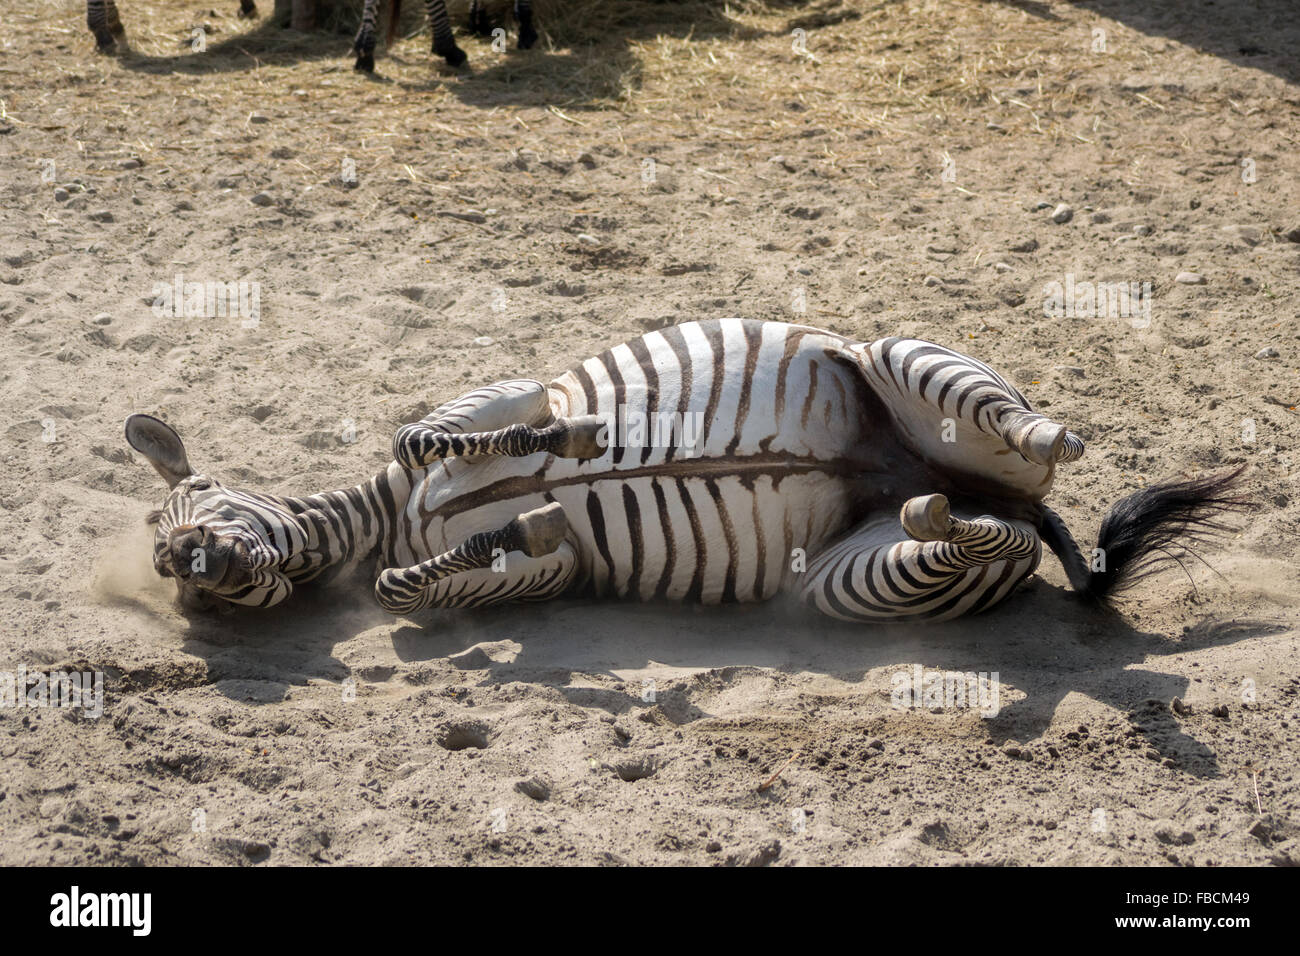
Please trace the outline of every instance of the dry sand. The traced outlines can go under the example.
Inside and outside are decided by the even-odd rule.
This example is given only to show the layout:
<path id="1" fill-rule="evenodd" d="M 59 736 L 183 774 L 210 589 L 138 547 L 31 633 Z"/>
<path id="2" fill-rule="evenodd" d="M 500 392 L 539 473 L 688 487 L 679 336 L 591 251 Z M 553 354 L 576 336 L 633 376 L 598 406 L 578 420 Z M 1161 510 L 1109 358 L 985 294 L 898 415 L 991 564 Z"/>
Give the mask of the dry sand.
<path id="1" fill-rule="evenodd" d="M 296 35 L 234 20 L 234 8 L 120 1 L 136 54 L 121 61 L 93 56 L 79 2 L 41 0 L 7 16 L 0 42 L 0 311 L 5 419 L 0 505 L 0 670 L 75 666 L 107 672 L 105 713 L 0 708 L 0 863 L 24 863 L 1282 864 L 1300 862 L 1299 418 L 1300 202 L 1300 34 L 1285 2 L 1225 3 L 818 3 L 796 7 L 644 4 L 583 34 L 552 11 L 540 50 L 505 55 L 464 37 L 473 70 L 452 74 L 431 63 L 424 34 L 381 54 L 377 80 L 353 75 L 346 36 Z M 297 494 L 355 483 L 383 462 L 394 427 L 465 389 L 510 376 L 548 377 L 593 352 L 665 323 L 727 315 L 805 321 L 868 340 L 897 332 L 935 340 L 986 360 L 1089 442 L 1086 458 L 1063 468 L 1051 501 L 1086 544 L 1112 501 L 1151 480 L 1248 463 L 1255 507 L 1206 561 L 1141 585 L 1110 615 L 1081 608 L 1050 555 L 1031 584 L 996 612 L 951 626 L 852 628 L 779 606 L 707 610 L 578 603 L 389 619 L 359 589 L 300 596 L 275 612 L 186 617 L 150 566 L 144 517 L 165 489 L 120 435 L 126 414 L 150 411 L 176 426 L 197 469 L 248 488 Z M 892 708 L 892 679 L 912 669 L 999 673 L 1000 713 Z M 1150 327 L 1115 318 L 1044 318 L 1043 287 L 1066 278 L 1153 283 Z M 261 322 L 154 316 L 148 302 L 176 276 L 261 283 Z M 179 50 L 190 24 L 217 27 L 204 55 Z M 1057 225 L 1042 205 L 1071 204 L 1074 218 Z M 793 29 L 805 29 L 810 57 L 792 51 Z"/>

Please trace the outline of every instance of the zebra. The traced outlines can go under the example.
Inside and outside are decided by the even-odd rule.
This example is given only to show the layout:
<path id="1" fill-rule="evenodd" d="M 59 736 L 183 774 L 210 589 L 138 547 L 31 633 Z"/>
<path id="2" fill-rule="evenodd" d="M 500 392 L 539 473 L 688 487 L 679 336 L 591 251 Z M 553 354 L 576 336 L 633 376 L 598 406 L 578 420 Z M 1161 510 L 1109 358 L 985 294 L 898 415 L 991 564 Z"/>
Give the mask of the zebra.
<path id="1" fill-rule="evenodd" d="M 111 53 L 115 51 L 119 41 L 126 45 L 126 34 L 116 7 L 114 0 L 87 0 L 87 25 L 96 38 L 97 51 L 104 53 Z M 240 8 L 238 14 L 239 18 L 254 18 L 259 14 L 254 0 L 240 0 Z"/>
<path id="2" fill-rule="evenodd" d="M 426 11 L 433 35 L 432 52 L 443 57 L 449 66 L 458 67 L 467 62 L 467 54 L 455 43 L 449 18 L 444 0 L 425 0 Z M 360 27 L 354 42 L 353 50 L 357 57 L 354 68 L 363 72 L 374 72 L 375 34 L 380 0 L 365 0 Z M 539 37 L 532 20 L 531 0 L 514 0 L 513 9 L 518 28 L 518 49 L 530 49 Z M 492 26 L 483 0 L 470 0 L 469 23 L 471 32 L 484 36 L 492 34 Z M 395 38 L 402 0 L 393 0 L 387 40 L 390 47 Z"/>
<path id="3" fill-rule="evenodd" d="M 395 431 L 391 461 L 368 481 L 351 488 L 298 498 L 235 490 L 193 469 L 177 432 L 155 417 L 137 413 L 126 420 L 126 441 L 152 464 L 170 488 L 162 509 L 155 513 L 154 566 L 160 575 L 175 578 L 184 605 L 276 606 L 304 583 L 364 569 L 380 606 L 393 614 L 575 596 L 714 604 L 763 601 L 785 592 L 831 617 L 853 621 L 941 621 L 993 608 L 1038 567 L 1044 541 L 1061 561 L 1072 588 L 1099 603 L 1180 557 L 1179 550 L 1227 528 L 1222 518 L 1244 504 L 1232 494 L 1241 470 L 1148 485 L 1114 505 L 1101 526 L 1094 559 L 1086 559 L 1058 514 L 1044 504 L 1058 465 L 1081 458 L 1085 445 L 1077 435 L 1033 410 L 1028 400 L 986 364 L 940 345 L 896 336 L 862 344 L 833 332 L 794 324 L 727 318 L 671 325 L 600 353 L 550 382 L 511 380 L 470 391 Z"/>

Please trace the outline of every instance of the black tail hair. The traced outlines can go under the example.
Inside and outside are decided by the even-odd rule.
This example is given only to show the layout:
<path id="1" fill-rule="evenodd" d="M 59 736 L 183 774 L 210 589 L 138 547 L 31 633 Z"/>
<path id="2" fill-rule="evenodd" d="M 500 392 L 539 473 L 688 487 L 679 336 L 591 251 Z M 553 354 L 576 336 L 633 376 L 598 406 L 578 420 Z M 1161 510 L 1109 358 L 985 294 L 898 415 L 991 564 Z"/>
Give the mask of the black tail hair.
<path id="1" fill-rule="evenodd" d="M 1167 481 L 1139 490 L 1115 504 L 1102 522 L 1097 544 L 1100 560 L 1096 571 L 1084 557 L 1059 515 L 1045 506 L 1042 527 L 1043 538 L 1060 560 L 1073 589 L 1091 600 L 1102 602 L 1173 563 L 1181 565 L 1183 556 L 1196 556 L 1189 545 L 1208 542 L 1221 532 L 1232 530 L 1222 519 L 1247 507 L 1248 499 L 1233 494 L 1244 471 L 1244 466 L 1231 471 L 1184 480 Z"/>

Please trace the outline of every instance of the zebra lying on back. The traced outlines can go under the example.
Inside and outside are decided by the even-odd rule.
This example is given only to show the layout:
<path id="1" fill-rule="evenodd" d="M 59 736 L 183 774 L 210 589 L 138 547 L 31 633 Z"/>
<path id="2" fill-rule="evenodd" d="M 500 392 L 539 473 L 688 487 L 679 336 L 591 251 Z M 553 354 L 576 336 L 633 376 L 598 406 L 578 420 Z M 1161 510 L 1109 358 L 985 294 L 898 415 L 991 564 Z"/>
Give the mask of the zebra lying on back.
<path id="1" fill-rule="evenodd" d="M 114 0 L 87 0 L 87 24 L 95 36 L 98 51 L 113 52 L 120 41 L 125 46 L 126 36 Z M 444 0 L 425 0 L 426 10 L 433 36 L 432 52 L 443 57 L 451 66 L 459 66 L 466 62 L 466 54 L 456 45 Z M 367 72 L 374 70 L 375 31 L 380 0 L 364 0 L 361 24 L 352 49 L 357 57 L 355 69 Z M 514 0 L 513 8 L 518 27 L 518 49 L 529 49 L 538 37 L 533 23 L 530 0 Z M 470 0 L 469 23 L 471 31 L 482 36 L 490 36 L 493 28 L 483 0 Z M 394 0 L 387 40 L 391 46 L 394 39 L 402 0 Z M 244 18 L 256 17 L 258 12 L 254 0 L 240 0 L 239 17 Z"/>
<path id="2" fill-rule="evenodd" d="M 1087 562 L 1057 514 L 1043 503 L 1058 464 L 1083 455 L 1081 439 L 1033 410 L 1024 396 L 983 363 L 928 342 L 891 337 L 864 345 L 815 328 L 731 318 L 672 326 L 608 350 L 546 385 L 530 380 L 507 381 L 470 392 L 395 432 L 392 462 L 367 482 L 348 489 L 295 498 L 237 491 L 192 470 L 177 432 L 155 418 L 137 413 L 126 420 L 126 441 L 152 463 L 171 489 L 157 520 L 153 561 L 159 574 L 176 578 L 183 602 L 272 606 L 301 584 L 360 566 L 378 571 L 374 592 L 381 606 L 393 614 L 577 595 L 715 603 L 761 601 L 785 590 L 833 617 L 855 620 L 944 620 L 999 604 L 1039 564 L 1042 540 L 1057 554 L 1074 589 L 1101 601 L 1178 555 L 1177 548 L 1223 527 L 1218 519 L 1241 504 L 1229 495 L 1239 472 L 1154 485 L 1121 500 L 1103 521 L 1098 546 L 1103 562 Z"/>

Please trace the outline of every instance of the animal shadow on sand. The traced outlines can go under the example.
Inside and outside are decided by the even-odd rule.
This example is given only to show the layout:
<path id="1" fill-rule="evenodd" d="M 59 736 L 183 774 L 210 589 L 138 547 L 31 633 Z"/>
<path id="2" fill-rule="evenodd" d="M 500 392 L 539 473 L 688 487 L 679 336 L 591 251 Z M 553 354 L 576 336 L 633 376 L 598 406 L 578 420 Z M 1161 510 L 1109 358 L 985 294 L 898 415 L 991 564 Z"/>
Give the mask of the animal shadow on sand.
<path id="1" fill-rule="evenodd" d="M 1222 775 L 1215 751 L 1185 731 L 1167 706 L 1172 697 L 1187 697 L 1190 678 L 1141 667 L 1148 656 L 1197 651 L 1291 630 L 1278 621 L 1202 619 L 1175 636 L 1136 629 L 1119 612 L 1088 606 L 1067 591 L 1036 578 L 1002 606 L 986 614 L 949 623 L 921 625 L 868 625 L 837 622 L 784 600 L 758 605 L 703 607 L 570 600 L 463 611 L 426 611 L 395 620 L 359 595 L 304 589 L 282 608 L 190 617 L 183 649 L 207 661 L 207 680 L 223 694 L 254 705 L 282 700 L 292 687 L 313 679 L 385 681 L 401 668 L 375 665 L 355 673 L 333 655 L 334 647 L 373 630 L 376 643 L 390 641 L 396 658 L 405 665 L 446 660 L 484 687 L 519 681 L 553 688 L 577 706 L 619 714 L 651 707 L 633 690 L 612 687 L 647 666 L 699 672 L 765 669 L 789 676 L 814 674 L 857 684 L 871 670 L 906 671 L 919 664 L 927 671 L 998 674 L 1001 709 L 982 724 L 995 743 L 1041 737 L 1067 694 L 1078 693 L 1127 715 L 1154 699 L 1166 706 L 1142 710 L 1147 742 L 1185 771 L 1201 778 Z M 685 699 L 669 703 L 681 724 L 712 716 Z M 889 678 L 881 678 L 871 712 L 888 693 Z"/>

